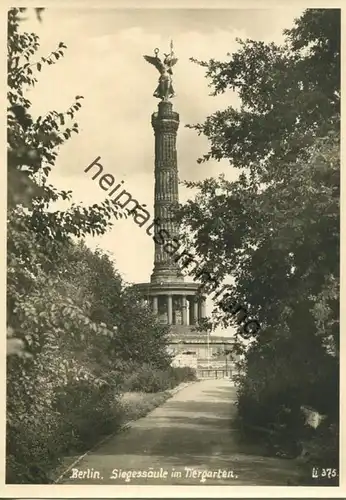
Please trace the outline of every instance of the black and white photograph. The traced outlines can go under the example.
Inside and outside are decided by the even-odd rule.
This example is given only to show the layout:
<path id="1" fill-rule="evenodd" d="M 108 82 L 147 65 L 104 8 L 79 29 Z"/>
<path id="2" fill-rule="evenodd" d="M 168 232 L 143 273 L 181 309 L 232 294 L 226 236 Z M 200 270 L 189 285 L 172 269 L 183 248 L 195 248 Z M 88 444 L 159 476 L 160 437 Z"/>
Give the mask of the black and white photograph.
<path id="1" fill-rule="evenodd" d="M 120 489 L 145 486 L 161 487 L 161 499 L 174 487 L 223 487 L 224 496 L 238 495 L 230 487 L 286 487 L 288 496 L 298 494 L 299 487 L 329 487 L 337 495 L 343 480 L 340 465 L 340 338 L 339 334 L 340 196 L 341 9 L 285 3 L 281 6 L 240 8 L 127 8 L 57 3 L 42 7 L 10 7 L 7 12 L 7 252 L 6 473 L 5 488 L 12 485 L 70 487 L 74 496 L 91 486 L 107 486 L 110 496 L 121 496 Z"/>

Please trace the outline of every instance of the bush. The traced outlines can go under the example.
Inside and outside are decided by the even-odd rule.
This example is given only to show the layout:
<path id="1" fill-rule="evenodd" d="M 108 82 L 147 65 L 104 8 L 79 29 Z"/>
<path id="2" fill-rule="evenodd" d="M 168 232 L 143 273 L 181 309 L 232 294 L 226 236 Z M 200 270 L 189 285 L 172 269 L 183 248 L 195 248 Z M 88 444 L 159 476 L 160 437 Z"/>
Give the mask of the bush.
<path id="1" fill-rule="evenodd" d="M 107 385 L 100 387 L 92 381 L 81 380 L 73 382 L 66 386 L 62 386 L 56 389 L 54 401 L 51 407 L 42 408 L 42 413 L 37 413 L 36 417 L 30 414 L 20 422 L 16 421 L 13 425 L 9 425 L 7 431 L 7 483 L 50 483 L 49 473 L 59 464 L 60 458 L 67 454 L 86 450 L 91 447 L 104 435 L 114 432 L 121 423 L 121 406 L 119 402 L 118 394 L 114 387 Z"/>
<path id="2" fill-rule="evenodd" d="M 301 407 L 307 406 L 327 417 L 328 425 L 337 423 L 338 391 L 338 365 L 335 359 L 324 352 L 315 336 L 310 336 L 305 348 L 303 343 L 304 337 L 300 336 L 301 351 L 294 343 L 292 338 L 277 340 L 274 344 L 258 345 L 247 353 L 246 369 L 238 382 L 238 396 L 237 401 L 239 422 L 249 439 L 263 438 L 272 453 L 292 457 L 300 455 L 308 443 L 315 443 L 313 453 L 317 460 L 316 449 L 323 449 L 321 456 L 326 455 L 327 449 L 323 443 L 329 443 L 328 449 L 331 464 L 338 456 L 337 440 L 331 438 L 325 439 L 329 432 L 324 432 L 324 437 L 319 436 L 323 425 L 315 430 L 305 423 L 307 422 Z M 309 358 L 305 353 L 309 352 Z"/>
<path id="3" fill-rule="evenodd" d="M 190 367 L 172 367 L 173 375 L 174 376 L 177 383 L 176 385 L 184 382 L 195 381 L 197 380 L 196 370 Z"/>
<path id="4" fill-rule="evenodd" d="M 145 365 L 139 366 L 133 369 L 132 373 L 126 380 L 123 387 L 123 390 L 131 392 L 131 391 L 138 392 L 149 392 L 147 393 L 165 391 L 171 389 L 183 382 L 192 381 L 196 380 L 196 373 L 192 368 L 186 367 L 172 367 L 170 366 L 165 369 L 158 369 L 146 363 Z"/>
<path id="5" fill-rule="evenodd" d="M 121 408 L 119 404 L 118 394 L 114 387 L 110 385 L 106 385 L 99 387 L 87 381 L 83 381 L 80 383 L 74 383 L 61 389 L 56 396 L 56 409 L 60 412 L 62 423 L 61 433 L 65 436 L 66 443 L 64 452 L 68 452 L 72 445 L 75 450 L 80 451 L 93 446 L 100 436 L 108 434 L 114 431 L 120 423 L 121 419 Z"/>
<path id="6" fill-rule="evenodd" d="M 61 435 L 59 423 L 55 415 L 51 412 L 47 412 L 45 418 L 41 418 L 36 424 L 30 420 L 23 420 L 22 422 L 7 426 L 7 448 L 6 471 L 6 482 L 14 484 L 28 483 L 49 483 L 50 481 L 48 476 L 49 470 L 58 464 L 58 458 L 65 443 L 65 436 Z"/>

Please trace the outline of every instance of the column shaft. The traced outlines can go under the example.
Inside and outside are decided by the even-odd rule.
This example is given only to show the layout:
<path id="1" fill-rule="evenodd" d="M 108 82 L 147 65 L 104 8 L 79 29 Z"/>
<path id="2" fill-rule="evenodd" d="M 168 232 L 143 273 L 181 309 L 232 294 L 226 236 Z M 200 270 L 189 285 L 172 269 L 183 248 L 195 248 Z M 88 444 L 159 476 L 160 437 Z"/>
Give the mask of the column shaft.
<path id="1" fill-rule="evenodd" d="M 153 311 L 154 315 L 158 316 L 158 298 L 157 296 L 153 296 L 152 301 L 153 299 Z"/>
<path id="2" fill-rule="evenodd" d="M 187 302 L 186 297 L 184 294 L 182 297 L 182 323 L 183 325 L 187 325 Z"/>
<path id="3" fill-rule="evenodd" d="M 155 218 L 160 220 L 159 225 L 155 225 L 154 233 L 157 241 L 163 240 L 159 231 L 164 230 L 168 236 L 165 239 L 166 243 L 174 246 L 174 238 L 178 237 L 178 228 L 173 216 L 173 209 L 176 205 L 178 201 L 178 171 L 177 162 L 176 139 L 177 132 L 179 125 L 179 114 L 174 111 L 171 102 L 161 101 L 158 106 L 158 111 L 152 115 L 152 124 L 155 135 L 155 200 L 154 208 Z M 181 281 L 179 266 L 174 260 L 169 253 L 164 250 L 163 245 L 155 241 L 154 268 L 151 278 L 152 282 L 158 283 L 162 281 Z"/>
<path id="4" fill-rule="evenodd" d="M 197 302 L 196 297 L 194 297 L 193 306 L 193 322 L 194 324 L 198 324 L 198 300 Z"/>
<path id="5" fill-rule="evenodd" d="M 193 298 L 191 297 L 190 296 L 188 300 L 189 304 L 189 325 L 193 325 L 194 322 L 193 317 Z"/>
<path id="6" fill-rule="evenodd" d="M 170 326 L 173 322 L 172 307 L 172 295 L 168 295 L 167 298 L 167 303 L 168 319 L 168 323 Z"/>
<path id="7" fill-rule="evenodd" d="M 205 318 L 206 316 L 206 300 L 203 296 L 200 303 L 200 315 L 201 319 Z"/>

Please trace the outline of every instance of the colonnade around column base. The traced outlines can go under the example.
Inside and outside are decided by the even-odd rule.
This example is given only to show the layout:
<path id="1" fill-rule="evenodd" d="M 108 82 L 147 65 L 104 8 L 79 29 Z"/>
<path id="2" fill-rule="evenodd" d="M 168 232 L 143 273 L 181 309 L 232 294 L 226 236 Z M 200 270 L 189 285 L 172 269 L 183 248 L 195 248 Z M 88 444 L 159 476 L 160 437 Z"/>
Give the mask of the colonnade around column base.
<path id="1" fill-rule="evenodd" d="M 147 299 L 155 315 L 165 323 L 172 325 L 197 325 L 202 319 L 206 317 L 206 301 L 205 297 L 201 297 L 194 295 L 174 294 L 164 294 L 152 295 Z"/>

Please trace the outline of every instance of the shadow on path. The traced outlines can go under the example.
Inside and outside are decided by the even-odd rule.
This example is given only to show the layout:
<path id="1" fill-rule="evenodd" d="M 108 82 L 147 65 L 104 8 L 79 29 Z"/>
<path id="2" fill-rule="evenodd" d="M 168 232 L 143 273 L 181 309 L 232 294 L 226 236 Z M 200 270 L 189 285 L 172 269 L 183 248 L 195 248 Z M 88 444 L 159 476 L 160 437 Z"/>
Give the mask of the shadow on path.
<path id="1" fill-rule="evenodd" d="M 62 483 L 67 484 L 160 484 L 269 485 L 286 485 L 300 474 L 300 469 L 294 461 L 267 457 L 255 447 L 243 446 L 239 441 L 239 433 L 233 421 L 236 414 L 236 409 L 234 404 L 236 391 L 226 379 L 202 381 L 187 387 L 151 413 L 132 424 L 128 430 L 114 437 L 83 458 L 72 473 Z M 167 472 L 168 478 L 162 479 L 136 477 L 127 482 L 126 476 L 114 478 L 114 470 L 142 472 L 161 468 Z M 190 473 L 193 468 L 198 475 L 205 471 L 226 471 L 232 477 L 210 478 L 201 483 L 201 477 L 190 477 Z M 98 477 L 76 478 L 77 473 L 92 470 L 98 472 Z"/>

